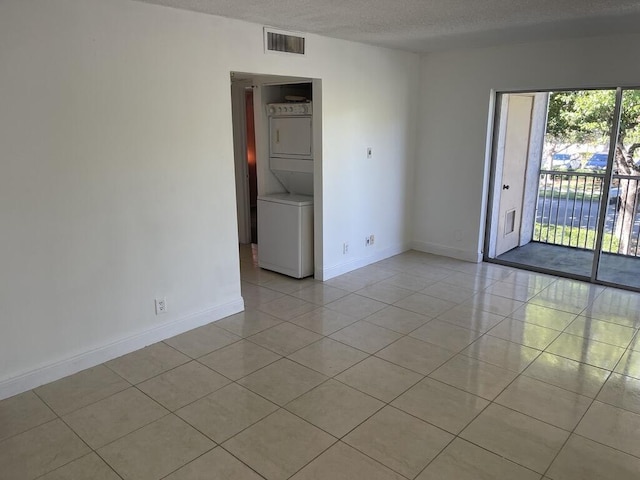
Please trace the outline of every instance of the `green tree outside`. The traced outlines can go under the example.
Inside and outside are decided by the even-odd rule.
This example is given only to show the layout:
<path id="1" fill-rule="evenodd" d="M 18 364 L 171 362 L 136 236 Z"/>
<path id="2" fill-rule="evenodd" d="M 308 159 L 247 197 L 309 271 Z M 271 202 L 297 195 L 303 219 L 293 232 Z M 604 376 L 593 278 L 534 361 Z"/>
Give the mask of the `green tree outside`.
<path id="1" fill-rule="evenodd" d="M 551 92 L 550 96 L 547 123 L 547 138 L 558 143 L 572 143 L 609 144 L 613 122 L 615 103 L 615 90 L 583 90 L 577 91 Z M 619 136 L 615 140 L 615 170 L 621 175 L 640 177 L 640 168 L 636 166 L 640 152 L 640 90 L 623 90 Z M 636 201 L 639 191 L 638 179 L 623 179 L 619 179 L 618 194 L 619 202 L 618 206 L 619 210 L 615 226 L 615 236 L 619 238 L 618 253 L 627 254 L 632 246 L 630 240 L 635 218 Z"/>

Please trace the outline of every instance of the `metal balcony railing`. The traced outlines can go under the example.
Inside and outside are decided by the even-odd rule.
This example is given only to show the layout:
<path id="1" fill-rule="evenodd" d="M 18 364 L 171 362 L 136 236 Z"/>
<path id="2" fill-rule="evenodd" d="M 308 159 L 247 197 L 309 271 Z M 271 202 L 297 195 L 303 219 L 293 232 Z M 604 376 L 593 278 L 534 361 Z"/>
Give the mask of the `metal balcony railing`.
<path id="1" fill-rule="evenodd" d="M 607 206 L 602 250 L 607 252 L 631 256 L 640 256 L 640 220 L 639 203 L 640 177 L 614 174 L 608 194 L 602 191 L 604 173 L 582 173 L 541 170 L 540 174 L 533 241 L 558 245 L 563 245 L 592 250 L 595 248 L 596 234 L 602 195 L 607 195 Z"/>

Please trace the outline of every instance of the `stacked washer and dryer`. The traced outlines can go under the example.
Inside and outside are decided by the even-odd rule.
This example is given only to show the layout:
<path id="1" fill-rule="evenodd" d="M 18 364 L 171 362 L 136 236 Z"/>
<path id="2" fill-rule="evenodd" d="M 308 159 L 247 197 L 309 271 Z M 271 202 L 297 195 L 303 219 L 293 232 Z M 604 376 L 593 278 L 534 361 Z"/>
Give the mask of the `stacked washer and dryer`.
<path id="1" fill-rule="evenodd" d="M 313 235 L 313 161 L 312 138 L 312 103 L 278 103 L 266 105 L 269 121 L 269 168 L 287 191 L 258 196 L 257 201 L 258 243 L 259 247 L 258 264 L 262 268 L 297 278 L 303 278 L 314 274 Z"/>

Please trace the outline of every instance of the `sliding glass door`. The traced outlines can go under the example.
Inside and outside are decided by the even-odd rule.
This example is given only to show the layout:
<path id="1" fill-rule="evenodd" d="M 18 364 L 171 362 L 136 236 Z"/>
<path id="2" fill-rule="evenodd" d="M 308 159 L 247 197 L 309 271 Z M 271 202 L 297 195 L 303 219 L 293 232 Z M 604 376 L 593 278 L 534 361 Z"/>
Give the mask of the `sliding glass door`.
<path id="1" fill-rule="evenodd" d="M 615 89 L 504 93 L 497 96 L 493 143 L 492 190 L 485 247 L 485 259 L 545 272 L 558 273 L 585 280 L 640 289 L 640 89 Z"/>

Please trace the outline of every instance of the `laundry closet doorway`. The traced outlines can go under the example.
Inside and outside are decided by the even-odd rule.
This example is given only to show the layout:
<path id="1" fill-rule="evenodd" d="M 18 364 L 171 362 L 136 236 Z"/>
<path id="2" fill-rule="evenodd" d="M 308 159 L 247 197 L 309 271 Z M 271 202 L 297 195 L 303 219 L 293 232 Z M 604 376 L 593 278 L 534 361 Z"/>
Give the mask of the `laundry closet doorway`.
<path id="1" fill-rule="evenodd" d="M 304 185 L 309 185 L 301 192 L 312 198 L 311 250 L 311 272 L 321 272 L 323 263 L 322 250 L 322 124 L 321 80 L 315 79 L 232 72 L 231 77 L 231 87 L 238 228 L 239 244 L 252 244 L 260 259 L 260 222 L 255 218 L 266 211 L 263 200 L 265 196 L 295 194 L 299 186 L 299 176 Z M 311 129 L 309 142 L 311 146 L 308 162 L 291 162 L 291 158 L 277 159 L 277 166 L 272 157 L 278 154 L 278 145 L 274 146 L 270 131 L 270 121 L 273 115 L 268 106 L 281 104 L 292 108 L 290 115 L 295 116 L 294 108 L 308 108 Z M 251 140 L 250 123 L 247 119 L 251 109 L 247 107 L 248 99 L 252 99 L 255 142 L 255 202 L 251 182 Z M 273 232 L 263 231 L 263 249 Z M 284 115 L 275 124 L 281 123 L 286 126 L 289 119 Z M 297 276 L 268 266 L 262 266 L 288 275 Z M 284 130 L 282 141 L 297 141 L 296 137 L 286 139 Z M 301 174 L 298 165 L 302 165 L 309 175 Z M 277 239 L 270 244 L 280 244 Z M 261 229 L 265 229 L 265 221 Z"/>

